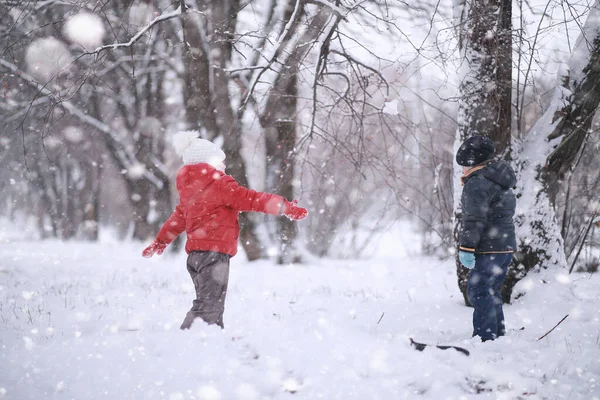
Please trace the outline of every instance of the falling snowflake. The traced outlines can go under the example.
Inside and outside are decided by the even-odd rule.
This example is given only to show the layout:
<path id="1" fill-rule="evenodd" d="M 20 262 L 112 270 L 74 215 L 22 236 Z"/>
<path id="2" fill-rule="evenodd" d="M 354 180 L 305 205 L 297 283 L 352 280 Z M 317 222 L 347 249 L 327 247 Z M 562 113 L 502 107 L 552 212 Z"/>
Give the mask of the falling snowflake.
<path id="1" fill-rule="evenodd" d="M 136 163 L 129 167 L 127 171 L 127 175 L 132 179 L 139 179 L 143 177 L 146 171 L 146 167 L 142 164 L 140 163 Z"/>
<path id="2" fill-rule="evenodd" d="M 86 12 L 80 12 L 67 20 L 64 26 L 63 32 L 70 41 L 81 46 L 85 49 L 89 51 L 101 46 L 106 32 L 101 18 L 93 14 Z"/>
<path id="3" fill-rule="evenodd" d="M 25 58 L 28 72 L 35 78 L 41 82 L 47 82 L 52 79 L 70 64 L 72 58 L 70 53 L 64 43 L 53 37 L 38 38 L 31 42 L 26 52 Z"/>
<path id="4" fill-rule="evenodd" d="M 398 111 L 398 101 L 399 100 L 395 99 L 393 100 L 385 103 L 383 109 L 383 113 L 395 116 L 399 114 Z"/>
<path id="5" fill-rule="evenodd" d="M 82 141 L 84 137 L 83 130 L 78 127 L 72 126 L 68 126 L 64 129 L 63 134 L 66 140 L 72 143 L 78 143 Z"/>

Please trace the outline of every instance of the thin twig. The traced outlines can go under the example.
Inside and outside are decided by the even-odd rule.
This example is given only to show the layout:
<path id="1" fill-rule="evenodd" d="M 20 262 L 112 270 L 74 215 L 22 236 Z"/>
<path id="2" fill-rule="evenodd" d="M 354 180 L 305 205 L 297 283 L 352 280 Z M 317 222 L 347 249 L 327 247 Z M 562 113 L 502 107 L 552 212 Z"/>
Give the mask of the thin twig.
<path id="1" fill-rule="evenodd" d="M 98 55 L 101 51 L 108 50 L 115 50 L 119 48 L 126 47 L 130 47 L 142 37 L 144 33 L 148 31 L 155 25 L 161 22 L 178 17 L 183 13 L 181 7 L 178 7 L 175 11 L 160 15 L 155 18 L 151 21 L 145 26 L 135 35 L 127 42 L 123 43 L 116 43 L 102 46 L 97 48 L 92 52 L 84 53 L 87 54 L 94 54 Z"/>
<path id="2" fill-rule="evenodd" d="M 377 323 L 378 325 L 384 316 L 386 314 L 384 313 L 386 312 L 382 312 L 382 313 Z"/>
<path id="3" fill-rule="evenodd" d="M 592 226 L 597 215 L 595 212 L 590 218 L 586 229 L 580 244 L 580 246 L 572 262 L 571 266 L 569 270 L 569 274 L 571 274 L 577 261 L 582 250 L 586 242 L 586 239 Z"/>
<path id="4" fill-rule="evenodd" d="M 569 314 L 565 315 L 552 329 L 545 334 L 536 340 L 539 341 L 545 337 L 549 334 L 561 324 L 569 315 Z"/>

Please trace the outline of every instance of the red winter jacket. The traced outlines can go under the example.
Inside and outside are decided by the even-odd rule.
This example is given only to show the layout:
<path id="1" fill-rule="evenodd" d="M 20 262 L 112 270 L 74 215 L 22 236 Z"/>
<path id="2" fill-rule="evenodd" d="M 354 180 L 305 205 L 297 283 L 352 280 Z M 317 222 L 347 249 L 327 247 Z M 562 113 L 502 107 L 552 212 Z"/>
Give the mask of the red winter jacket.
<path id="1" fill-rule="evenodd" d="M 238 213 L 242 211 L 253 211 L 276 215 L 280 214 L 283 201 L 283 197 L 277 195 L 259 192 L 242 187 L 230 176 L 205 163 L 184 165 L 177 173 L 176 183 L 180 201 L 172 215 L 166 221 L 157 235 L 156 239 L 166 244 L 170 243 L 181 233 L 185 230 L 187 234 L 187 240 L 185 248 L 187 253 L 194 251 L 214 251 L 234 256 L 237 252 L 238 239 L 239 235 Z"/>

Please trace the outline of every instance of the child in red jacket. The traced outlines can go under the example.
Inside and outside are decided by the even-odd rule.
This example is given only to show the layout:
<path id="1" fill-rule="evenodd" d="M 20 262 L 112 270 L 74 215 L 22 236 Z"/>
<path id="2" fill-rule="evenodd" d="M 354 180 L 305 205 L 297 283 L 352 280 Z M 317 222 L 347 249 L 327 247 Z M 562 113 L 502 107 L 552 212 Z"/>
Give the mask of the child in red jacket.
<path id="1" fill-rule="evenodd" d="M 187 131 L 176 134 L 174 141 L 176 151 L 182 157 L 185 165 L 177 172 L 176 185 L 181 200 L 174 211 L 161 228 L 152 244 L 143 251 L 142 255 L 148 258 L 156 254 L 162 254 L 167 245 L 185 230 L 187 235 L 185 250 L 188 254 L 187 267 L 196 289 L 196 298 L 180 329 L 189 329 L 195 318 L 201 318 L 209 324 L 216 324 L 223 327 L 224 304 L 228 282 L 230 258 L 236 254 L 239 234 L 238 213 L 244 211 L 252 211 L 275 215 L 284 215 L 293 220 L 300 220 L 306 217 L 308 213 L 306 209 L 296 206 L 297 201 L 290 202 L 278 195 L 259 192 L 242 187 L 230 176 L 224 173 L 224 166 L 225 155 L 222 150 L 210 141 L 199 138 L 199 133 L 195 131 Z"/>

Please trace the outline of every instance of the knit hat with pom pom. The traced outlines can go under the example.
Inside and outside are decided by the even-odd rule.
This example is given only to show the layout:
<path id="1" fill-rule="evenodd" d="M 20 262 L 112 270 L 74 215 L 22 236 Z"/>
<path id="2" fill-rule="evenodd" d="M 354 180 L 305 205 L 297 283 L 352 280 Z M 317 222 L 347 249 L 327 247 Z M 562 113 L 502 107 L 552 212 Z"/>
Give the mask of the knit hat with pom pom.
<path id="1" fill-rule="evenodd" d="M 214 166 L 222 164 L 226 157 L 225 153 L 216 145 L 210 141 L 199 137 L 199 132 L 194 130 L 177 132 L 173 138 L 173 143 L 176 153 L 182 157 L 184 164 L 188 165 L 190 164 L 207 163 Z"/>

